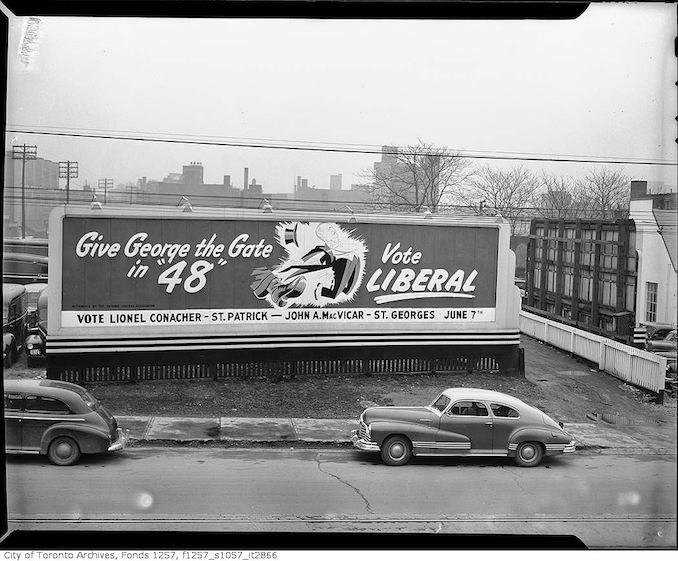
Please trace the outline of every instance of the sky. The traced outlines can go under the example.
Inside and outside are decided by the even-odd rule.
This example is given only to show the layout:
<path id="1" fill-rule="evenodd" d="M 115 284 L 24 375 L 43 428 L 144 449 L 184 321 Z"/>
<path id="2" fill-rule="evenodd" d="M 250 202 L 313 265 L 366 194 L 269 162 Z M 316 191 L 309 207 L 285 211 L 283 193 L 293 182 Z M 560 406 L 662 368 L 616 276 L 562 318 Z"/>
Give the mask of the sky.
<path id="1" fill-rule="evenodd" d="M 177 139 L 236 139 L 240 142 L 285 141 L 294 145 L 379 149 L 382 144 L 409 146 L 421 141 L 468 153 L 529 155 L 676 162 L 676 60 L 672 52 L 676 28 L 676 4 L 592 4 L 580 18 L 562 21 L 346 20 L 276 19 L 174 19 L 65 17 L 39 18 L 37 39 L 31 41 L 26 20 L 3 10 L 9 19 L 7 129 L 71 132 L 96 131 L 107 136 L 121 133 Z M 266 192 L 292 192 L 295 176 L 307 177 L 310 185 L 327 189 L 330 175 L 342 173 L 344 190 L 362 181 L 361 173 L 379 159 L 378 154 L 351 154 L 63 137 L 6 132 L 5 144 L 36 144 L 40 158 L 79 161 L 79 177 L 70 185 L 95 184 L 101 177 L 114 178 L 116 185 L 143 177 L 159 180 L 193 161 L 203 162 L 207 183 L 222 183 L 224 175 L 231 175 L 234 186 L 242 187 L 244 167 Z M 597 164 L 476 159 L 474 164 L 505 168 L 522 165 L 534 171 L 581 178 Z M 676 184 L 676 166 L 609 165 L 632 178 Z"/>

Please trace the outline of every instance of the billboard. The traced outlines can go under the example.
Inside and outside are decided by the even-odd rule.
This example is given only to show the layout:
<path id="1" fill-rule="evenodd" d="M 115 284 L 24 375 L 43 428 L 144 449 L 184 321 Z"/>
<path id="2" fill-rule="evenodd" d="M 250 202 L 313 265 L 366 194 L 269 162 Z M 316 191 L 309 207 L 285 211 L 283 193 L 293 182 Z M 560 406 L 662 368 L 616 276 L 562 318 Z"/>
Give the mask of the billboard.
<path id="1" fill-rule="evenodd" d="M 452 325 L 495 321 L 497 298 L 499 227 L 429 223 L 339 222 L 329 216 L 312 219 L 247 219 L 64 215 L 62 221 L 61 253 L 60 322 L 62 328 L 102 327 L 124 331 L 129 328 L 161 326 L 203 326 L 211 330 L 226 331 L 242 326 L 294 326 L 316 330 L 336 324 L 389 324 L 414 325 L 441 322 Z"/>

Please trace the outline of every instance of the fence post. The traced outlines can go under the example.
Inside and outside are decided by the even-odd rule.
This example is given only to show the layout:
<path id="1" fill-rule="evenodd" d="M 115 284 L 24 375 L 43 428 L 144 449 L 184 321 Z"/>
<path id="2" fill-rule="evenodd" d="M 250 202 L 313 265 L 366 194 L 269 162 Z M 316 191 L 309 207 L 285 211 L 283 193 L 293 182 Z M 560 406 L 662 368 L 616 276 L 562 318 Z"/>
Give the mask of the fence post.
<path id="1" fill-rule="evenodd" d="M 606 367 L 606 346 L 604 342 L 605 341 L 600 341 L 599 346 L 600 344 L 599 357 L 599 368 L 598 366 L 599 371 L 605 371 Z"/>
<path id="2" fill-rule="evenodd" d="M 574 328 L 570 328 L 570 354 L 572 357 L 575 353 L 575 347 L 574 343 L 575 339 L 575 333 Z"/>

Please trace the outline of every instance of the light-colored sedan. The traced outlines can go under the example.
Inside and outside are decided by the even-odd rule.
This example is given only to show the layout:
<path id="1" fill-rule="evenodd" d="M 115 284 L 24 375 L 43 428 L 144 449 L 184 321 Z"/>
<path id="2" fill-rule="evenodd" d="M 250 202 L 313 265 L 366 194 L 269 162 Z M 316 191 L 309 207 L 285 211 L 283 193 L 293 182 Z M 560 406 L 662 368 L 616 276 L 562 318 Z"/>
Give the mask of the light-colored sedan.
<path id="1" fill-rule="evenodd" d="M 516 464 L 522 467 L 538 466 L 544 456 L 575 452 L 574 438 L 563 430 L 563 423 L 558 423 L 541 411 L 512 396 L 489 390 L 466 388 L 451 388 L 442 392 L 430 405 L 423 407 L 370 407 L 361 414 L 359 428 L 354 431 L 351 439 L 354 445 L 361 450 L 379 452 L 387 465 L 404 465 L 414 456 L 488 456 L 513 457 Z"/>

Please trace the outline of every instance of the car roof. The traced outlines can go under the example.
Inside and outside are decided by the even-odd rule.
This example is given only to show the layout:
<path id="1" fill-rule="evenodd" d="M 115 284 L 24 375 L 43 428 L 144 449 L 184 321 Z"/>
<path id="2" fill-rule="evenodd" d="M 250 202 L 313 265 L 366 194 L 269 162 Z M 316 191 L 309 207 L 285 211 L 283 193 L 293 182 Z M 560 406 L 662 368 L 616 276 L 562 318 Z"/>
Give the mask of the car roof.
<path id="1" fill-rule="evenodd" d="M 65 399 L 73 396 L 73 394 L 79 395 L 86 390 L 75 384 L 60 381 L 43 379 L 4 379 L 4 392 L 30 393 L 36 395 L 40 395 L 59 396 Z"/>
<path id="2" fill-rule="evenodd" d="M 6 261 L 27 262 L 32 263 L 36 263 L 48 265 L 49 261 L 48 257 L 42 255 L 27 253 L 11 252 L 3 254 L 3 260 Z"/>
<path id="3" fill-rule="evenodd" d="M 37 283 L 29 283 L 25 285 L 24 286 L 27 292 L 33 292 L 31 293 L 40 292 L 49 286 L 48 285 L 47 283 L 39 283 L 35 282 Z"/>
<path id="4" fill-rule="evenodd" d="M 472 388 L 458 387 L 460 388 L 447 388 L 443 393 L 450 398 L 454 400 L 461 399 L 474 399 L 494 401 L 498 401 L 508 405 L 512 405 L 516 406 L 523 405 L 528 405 L 519 399 L 504 393 L 491 390 Z"/>
<path id="5" fill-rule="evenodd" d="M 20 284 L 12 283 L 3 283 L 3 302 L 6 303 L 18 296 L 26 291 L 24 286 Z"/>

